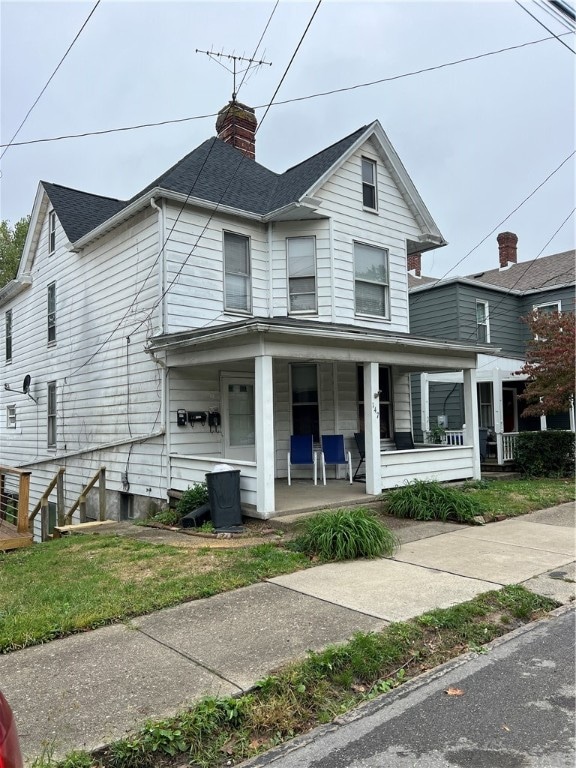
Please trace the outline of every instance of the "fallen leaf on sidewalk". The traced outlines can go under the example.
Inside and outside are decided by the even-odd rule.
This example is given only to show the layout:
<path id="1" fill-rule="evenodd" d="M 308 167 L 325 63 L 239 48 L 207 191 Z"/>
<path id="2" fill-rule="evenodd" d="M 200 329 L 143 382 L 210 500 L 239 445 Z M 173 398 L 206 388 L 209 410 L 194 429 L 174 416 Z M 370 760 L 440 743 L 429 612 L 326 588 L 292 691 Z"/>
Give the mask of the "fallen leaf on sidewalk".
<path id="1" fill-rule="evenodd" d="M 502 727 L 502 729 L 509 732 L 510 730 L 510 729 L 507 725 L 503 724 Z"/>
<path id="2" fill-rule="evenodd" d="M 447 695 L 452 696 L 460 696 L 464 695 L 464 691 L 461 689 L 453 687 L 450 687 L 444 691 Z"/>

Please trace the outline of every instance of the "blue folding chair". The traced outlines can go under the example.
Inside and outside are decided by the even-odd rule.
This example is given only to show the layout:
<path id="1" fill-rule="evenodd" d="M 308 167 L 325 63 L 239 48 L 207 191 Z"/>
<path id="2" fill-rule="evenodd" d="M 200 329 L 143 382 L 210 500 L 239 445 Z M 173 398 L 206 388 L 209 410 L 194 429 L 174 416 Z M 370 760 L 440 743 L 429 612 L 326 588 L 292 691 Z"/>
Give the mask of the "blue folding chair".
<path id="1" fill-rule="evenodd" d="M 290 450 L 287 455 L 288 477 L 288 485 L 291 485 L 291 466 L 296 465 L 313 465 L 314 483 L 317 486 L 317 456 L 313 449 L 313 435 L 309 435 L 292 435 L 290 438 Z"/>
<path id="2" fill-rule="evenodd" d="M 345 451 L 344 442 L 344 437 L 341 435 L 321 435 L 322 452 L 321 457 L 322 462 L 323 482 L 326 486 L 326 465 L 346 465 L 348 468 L 349 483 L 353 483 L 351 451 Z"/>

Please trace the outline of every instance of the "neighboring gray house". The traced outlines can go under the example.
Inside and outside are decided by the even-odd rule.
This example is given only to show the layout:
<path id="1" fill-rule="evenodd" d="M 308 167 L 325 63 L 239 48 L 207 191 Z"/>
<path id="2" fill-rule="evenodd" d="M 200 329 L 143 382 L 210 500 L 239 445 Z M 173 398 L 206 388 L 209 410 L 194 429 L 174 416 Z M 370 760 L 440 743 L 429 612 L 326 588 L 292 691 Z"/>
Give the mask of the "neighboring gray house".
<path id="1" fill-rule="evenodd" d="M 222 461 L 240 470 L 243 509 L 264 519 L 279 513 L 275 486 L 286 483 L 291 435 L 313 434 L 317 449 L 321 434 L 343 435 L 347 449 L 356 450 L 355 432 L 365 433 L 366 493 L 371 496 L 411 478 L 461 479 L 479 476 L 475 371 L 478 343 L 419 338 L 409 333 L 407 255 L 444 246 L 444 239 L 379 122 L 364 126 L 285 172 L 277 173 L 255 162 L 255 111 L 233 102 L 220 112 L 216 133 L 128 201 L 95 195 L 41 181 L 17 278 L 0 291 L 2 380 L 0 390 L 0 464 L 32 470 L 30 499 L 33 506 L 60 467 L 65 467 L 65 504 L 68 511 L 88 480 L 105 465 L 108 508 L 128 517 L 142 513 L 198 481 Z M 413 372 L 463 371 L 469 428 L 462 445 L 396 450 L 395 432 L 411 432 L 410 377 Z M 295 468 L 313 493 L 311 468 Z M 316 488 L 315 503 L 322 503 L 322 488 Z"/>
<path id="2" fill-rule="evenodd" d="M 517 236 L 509 231 L 498 234 L 499 268 L 446 280 L 436 280 L 421 275 L 420 257 L 416 254 L 409 257 L 410 328 L 413 333 L 469 343 L 474 342 L 487 345 L 485 353 L 479 355 L 477 374 L 479 425 L 489 429 L 490 441 L 488 452 L 497 458 L 499 465 L 511 459 L 514 437 L 519 431 L 548 429 L 574 429 L 574 412 L 539 418 L 524 418 L 520 415 L 526 404 L 518 397 L 524 392 L 526 376 L 517 373 L 523 365 L 529 330 L 521 318 L 536 310 L 543 312 L 550 311 L 575 312 L 575 254 L 573 250 L 517 263 Z M 434 426 L 439 424 L 448 428 L 448 439 L 457 443 L 464 420 L 462 397 L 461 374 L 424 373 L 413 377 L 412 388 L 415 439 L 424 439 Z"/>

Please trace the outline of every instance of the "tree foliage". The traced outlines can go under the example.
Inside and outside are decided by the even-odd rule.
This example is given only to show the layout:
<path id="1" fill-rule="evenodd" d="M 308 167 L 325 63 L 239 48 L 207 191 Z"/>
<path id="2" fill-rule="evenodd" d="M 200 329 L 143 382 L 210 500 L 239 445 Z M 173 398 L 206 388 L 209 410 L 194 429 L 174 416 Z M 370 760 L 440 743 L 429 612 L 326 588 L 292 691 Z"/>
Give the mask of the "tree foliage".
<path id="1" fill-rule="evenodd" d="M 566 412 L 574 398 L 576 380 L 575 369 L 576 360 L 575 349 L 575 315 L 571 313 L 535 313 L 523 318 L 531 333 L 531 339 L 527 346 L 526 362 L 519 373 L 526 374 L 530 377 L 524 393 L 521 397 L 528 403 L 521 416 L 537 416 Z"/>
<path id="2" fill-rule="evenodd" d="M 30 217 L 21 218 L 12 228 L 7 220 L 3 220 L 0 224 L 0 288 L 4 287 L 10 281 L 15 278 L 24 246 L 29 226 Z"/>

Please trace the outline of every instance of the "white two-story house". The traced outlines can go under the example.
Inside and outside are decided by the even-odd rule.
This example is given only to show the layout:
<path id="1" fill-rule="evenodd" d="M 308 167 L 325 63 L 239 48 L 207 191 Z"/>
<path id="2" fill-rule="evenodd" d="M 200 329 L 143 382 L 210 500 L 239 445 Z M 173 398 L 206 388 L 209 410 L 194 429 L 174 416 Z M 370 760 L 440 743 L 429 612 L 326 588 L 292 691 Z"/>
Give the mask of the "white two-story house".
<path id="1" fill-rule="evenodd" d="M 276 173 L 255 162 L 255 112 L 232 102 L 219 115 L 216 133 L 128 201 L 103 197 L 44 182 L 39 184 L 18 277 L 0 291 L 2 376 L 0 391 L 0 464 L 32 470 L 31 503 L 35 503 L 59 467 L 65 467 L 65 502 L 69 506 L 98 467 L 106 466 L 109 515 L 143 515 L 150 506 L 166 502 L 169 491 L 181 491 L 223 462 L 240 469 L 242 507 L 261 519 L 275 515 L 276 484 L 286 482 L 289 439 L 292 434 L 312 434 L 317 445 L 322 434 L 341 434 L 357 460 L 355 432 L 365 438 L 365 493 L 371 496 L 412 478 L 460 479 L 479 476 L 475 372 L 477 344 L 420 337 L 409 334 L 407 256 L 439 247 L 446 243 L 379 122 L 363 127 L 282 174 Z M 467 432 L 463 445 L 396 450 L 394 434 L 412 432 L 410 373 L 463 371 Z M 291 473 L 311 483 L 309 467 Z"/>

